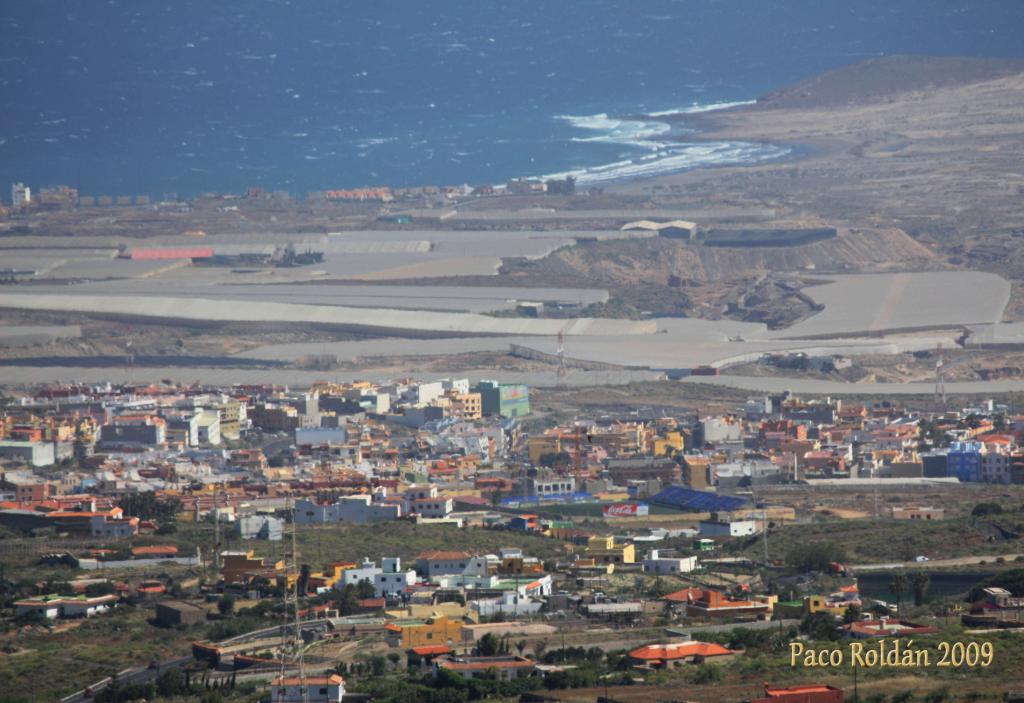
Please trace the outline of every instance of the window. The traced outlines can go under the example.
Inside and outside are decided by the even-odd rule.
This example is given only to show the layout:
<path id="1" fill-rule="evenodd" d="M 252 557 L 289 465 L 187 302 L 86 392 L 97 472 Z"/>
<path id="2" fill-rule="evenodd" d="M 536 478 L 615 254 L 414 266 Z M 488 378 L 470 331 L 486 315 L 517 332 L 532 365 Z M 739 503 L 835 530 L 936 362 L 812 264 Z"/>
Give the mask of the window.
<path id="1" fill-rule="evenodd" d="M 327 687 L 323 687 L 319 689 L 319 694 L 322 695 L 327 695 L 328 691 Z"/>

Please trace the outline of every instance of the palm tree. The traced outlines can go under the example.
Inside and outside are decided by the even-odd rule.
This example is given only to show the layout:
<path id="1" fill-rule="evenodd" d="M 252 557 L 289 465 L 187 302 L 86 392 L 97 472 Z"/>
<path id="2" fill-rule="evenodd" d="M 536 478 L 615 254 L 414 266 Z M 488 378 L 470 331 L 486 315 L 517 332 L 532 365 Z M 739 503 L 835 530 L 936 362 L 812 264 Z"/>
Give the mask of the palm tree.
<path id="1" fill-rule="evenodd" d="M 915 606 L 921 606 L 924 601 L 925 595 L 929 586 L 930 578 L 926 572 L 920 571 L 915 571 L 910 575 L 909 579 L 913 594 Z"/>
<path id="2" fill-rule="evenodd" d="M 903 572 L 899 572 L 894 575 L 890 584 L 890 590 L 896 595 L 897 603 L 897 612 L 898 616 L 902 616 L 902 599 L 907 587 L 907 577 Z"/>

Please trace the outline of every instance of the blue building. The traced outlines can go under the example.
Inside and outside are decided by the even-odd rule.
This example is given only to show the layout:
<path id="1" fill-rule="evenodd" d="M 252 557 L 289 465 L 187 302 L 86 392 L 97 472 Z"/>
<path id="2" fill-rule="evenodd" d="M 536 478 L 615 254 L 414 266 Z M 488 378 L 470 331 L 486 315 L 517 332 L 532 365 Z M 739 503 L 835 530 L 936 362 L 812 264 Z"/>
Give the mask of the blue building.
<path id="1" fill-rule="evenodd" d="M 979 482 L 981 477 L 981 463 L 982 443 L 974 441 L 960 441 L 951 443 L 947 455 L 947 476 L 957 478 L 962 482 Z"/>

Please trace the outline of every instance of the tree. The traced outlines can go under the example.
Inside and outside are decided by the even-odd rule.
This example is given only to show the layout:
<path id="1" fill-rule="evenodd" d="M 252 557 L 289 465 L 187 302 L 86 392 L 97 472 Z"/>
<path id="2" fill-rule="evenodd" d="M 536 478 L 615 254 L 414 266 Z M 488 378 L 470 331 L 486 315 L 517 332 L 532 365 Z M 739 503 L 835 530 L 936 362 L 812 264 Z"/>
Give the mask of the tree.
<path id="1" fill-rule="evenodd" d="M 797 544 L 786 553 L 786 561 L 789 566 L 804 572 L 813 571 L 826 571 L 831 562 L 843 562 L 846 558 L 846 553 L 842 546 L 829 542 L 821 542 L 809 544 Z"/>
<path id="2" fill-rule="evenodd" d="M 110 595 L 115 593 L 115 588 L 113 584 L 107 580 L 103 582 L 89 584 L 85 590 L 85 594 L 89 597 L 94 597 L 106 595 Z"/>
<path id="3" fill-rule="evenodd" d="M 975 505 L 973 508 L 971 513 L 972 517 L 983 517 L 989 515 L 996 515 L 1001 514 L 1003 510 L 1001 505 L 997 503 L 987 502 L 983 502 Z"/>
<path id="4" fill-rule="evenodd" d="M 832 640 L 837 639 L 839 633 L 837 628 L 835 619 L 830 613 L 824 612 L 819 612 L 805 615 L 801 621 L 799 627 L 800 632 L 805 634 L 815 640 Z"/>
<path id="5" fill-rule="evenodd" d="M 922 606 L 930 581 L 930 577 L 926 572 L 920 571 L 914 571 L 909 578 L 910 584 L 913 594 L 914 602 L 915 606 Z"/>
<path id="6" fill-rule="evenodd" d="M 234 611 L 236 603 L 236 600 L 234 596 L 230 594 L 225 594 L 218 600 L 217 607 L 221 615 L 227 616 L 231 615 Z"/>
<path id="7" fill-rule="evenodd" d="M 895 594 L 897 602 L 897 614 L 901 616 L 902 614 L 902 604 L 903 596 L 907 589 L 907 578 L 905 574 L 901 572 L 897 572 L 893 577 L 890 583 L 890 590 Z"/>
<path id="8" fill-rule="evenodd" d="M 547 648 L 547 640 L 541 639 L 534 643 L 533 647 L 533 651 L 535 658 L 540 659 L 542 658 Z"/>
<path id="9" fill-rule="evenodd" d="M 527 640 L 520 640 L 515 643 L 515 647 L 518 652 L 520 656 L 523 656 L 525 651 L 528 644 Z"/>
<path id="10" fill-rule="evenodd" d="M 311 568 L 309 564 L 302 564 L 300 568 L 300 573 L 296 585 L 296 591 L 299 596 L 305 596 L 308 592 L 309 581 L 311 574 Z"/>
<path id="11" fill-rule="evenodd" d="M 372 582 L 367 579 L 362 579 L 357 584 L 356 588 L 357 598 L 364 599 L 376 597 L 376 590 Z"/>
<path id="12" fill-rule="evenodd" d="M 501 641 L 492 633 L 486 633 L 478 642 L 476 648 L 476 656 L 496 656 L 499 652 L 501 645 Z"/>
<path id="13" fill-rule="evenodd" d="M 858 621 L 861 616 L 861 609 L 858 605 L 852 604 L 845 609 L 843 616 L 843 620 L 844 624 L 849 624 Z"/>

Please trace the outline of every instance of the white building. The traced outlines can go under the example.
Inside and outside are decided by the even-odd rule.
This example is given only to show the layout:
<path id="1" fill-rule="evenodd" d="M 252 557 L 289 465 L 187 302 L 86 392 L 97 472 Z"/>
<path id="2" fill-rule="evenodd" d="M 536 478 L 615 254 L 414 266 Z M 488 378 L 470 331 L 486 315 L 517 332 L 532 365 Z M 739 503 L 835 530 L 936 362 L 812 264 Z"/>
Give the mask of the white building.
<path id="1" fill-rule="evenodd" d="M 20 616 L 33 612 L 41 613 L 46 619 L 90 617 L 114 607 L 118 599 L 116 595 L 111 594 L 96 597 L 78 596 L 67 597 L 57 596 L 47 596 L 22 600 L 14 603 L 16 616 Z"/>
<path id="2" fill-rule="evenodd" d="M 212 445 L 216 446 L 221 444 L 221 430 L 220 413 L 215 410 L 204 410 L 198 414 L 196 423 L 197 429 L 197 437 L 200 445 Z"/>
<path id="3" fill-rule="evenodd" d="M 704 442 L 713 444 L 725 442 L 738 442 L 742 440 L 743 426 L 739 419 L 730 417 L 712 417 L 701 420 L 701 429 Z"/>
<path id="4" fill-rule="evenodd" d="M 335 588 L 340 589 L 347 585 L 356 585 L 363 581 L 367 581 L 374 585 L 377 575 L 382 574 L 383 570 L 372 561 L 368 559 L 364 559 L 362 563 L 358 568 L 350 569 L 345 569 L 342 573 L 342 579 L 335 584 Z"/>
<path id="5" fill-rule="evenodd" d="M 55 464 L 55 453 L 53 443 L 47 442 L 5 440 L 0 442 L 0 458 L 9 458 L 18 459 L 37 467 L 49 466 Z"/>
<path id="6" fill-rule="evenodd" d="M 348 433 L 346 427 L 319 427 L 317 428 L 299 428 L 295 430 L 295 444 L 298 446 L 323 446 L 342 445 L 346 443 L 348 438 Z"/>
<path id="7" fill-rule="evenodd" d="M 648 558 L 643 560 L 643 571 L 647 573 L 662 574 L 672 574 L 687 573 L 693 571 L 697 566 L 697 560 L 696 556 L 673 558 L 659 556 L 659 550 L 651 550 Z"/>
<path id="8" fill-rule="evenodd" d="M 31 188 L 19 182 L 12 185 L 11 191 L 12 195 L 12 204 L 14 209 L 17 210 L 28 206 L 31 202 Z"/>
<path id="9" fill-rule="evenodd" d="M 396 520 L 402 516 L 402 509 L 400 505 L 374 503 L 370 495 L 363 494 L 341 497 L 333 504 L 319 504 L 305 498 L 295 503 L 295 520 L 297 524 L 323 524 L 341 522 L 350 522 L 362 524 Z"/>
<path id="10" fill-rule="evenodd" d="M 499 598 L 472 600 L 469 607 L 481 617 L 493 616 L 498 614 L 509 615 L 515 617 L 539 614 L 543 606 L 542 602 L 514 591 L 505 591 Z"/>
<path id="11" fill-rule="evenodd" d="M 981 482 L 1007 484 L 1011 483 L 1012 456 L 1007 452 L 989 450 L 980 454 L 979 477 Z"/>
<path id="12" fill-rule="evenodd" d="M 419 515 L 426 518 L 445 518 L 451 513 L 454 507 L 454 501 L 450 498 L 426 498 L 411 501 L 409 508 L 410 513 Z"/>
<path id="13" fill-rule="evenodd" d="M 341 703 L 345 694 L 344 679 L 339 675 L 334 674 L 327 676 L 285 677 L 276 677 L 271 683 L 271 703 Z"/>
<path id="14" fill-rule="evenodd" d="M 381 559 L 381 572 L 375 575 L 373 580 L 377 598 L 407 593 L 407 588 L 417 583 L 417 573 L 411 569 L 403 571 L 401 567 L 401 559 L 397 557 Z"/>
<path id="15" fill-rule="evenodd" d="M 240 538 L 245 539 L 261 539 L 271 541 L 278 541 L 282 539 L 284 524 L 282 519 L 266 515 L 253 515 L 241 517 L 237 520 L 236 529 Z"/>
<path id="16" fill-rule="evenodd" d="M 467 552 L 456 551 L 433 550 L 420 554 L 417 558 L 416 566 L 418 571 L 430 579 L 435 576 L 450 575 L 485 576 L 489 573 L 486 556 L 475 556 Z"/>
<path id="17" fill-rule="evenodd" d="M 726 520 L 711 519 L 709 520 L 701 520 L 699 524 L 699 533 L 701 537 L 732 537 L 747 536 L 756 534 L 760 531 L 758 521 L 754 520 Z"/>

